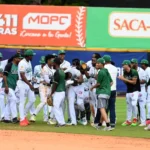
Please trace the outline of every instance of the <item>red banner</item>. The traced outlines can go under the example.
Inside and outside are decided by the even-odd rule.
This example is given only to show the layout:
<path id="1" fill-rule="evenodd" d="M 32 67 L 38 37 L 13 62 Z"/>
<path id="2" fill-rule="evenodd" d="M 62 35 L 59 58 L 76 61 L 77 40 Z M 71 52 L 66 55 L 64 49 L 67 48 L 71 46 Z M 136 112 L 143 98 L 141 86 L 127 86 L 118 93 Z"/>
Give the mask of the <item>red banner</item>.
<path id="1" fill-rule="evenodd" d="M 81 47 L 85 47 L 85 43 L 86 21 L 86 8 L 84 7 L 67 7 L 45 6 L 34 6 L 12 5 L 0 5 L 0 44 L 3 45 L 17 45 L 40 46 L 60 46 Z"/>

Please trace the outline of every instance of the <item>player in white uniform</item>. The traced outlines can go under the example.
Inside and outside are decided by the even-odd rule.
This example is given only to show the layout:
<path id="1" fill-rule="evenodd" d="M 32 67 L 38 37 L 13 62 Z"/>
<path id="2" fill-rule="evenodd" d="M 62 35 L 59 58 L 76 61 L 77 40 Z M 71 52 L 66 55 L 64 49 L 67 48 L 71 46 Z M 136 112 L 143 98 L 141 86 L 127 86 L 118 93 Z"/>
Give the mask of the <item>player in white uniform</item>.
<path id="1" fill-rule="evenodd" d="M 52 61 L 54 58 L 54 56 L 52 55 L 47 55 L 45 58 L 46 65 L 43 68 L 41 72 L 41 79 L 39 88 L 40 98 L 41 102 L 40 103 L 37 107 L 35 111 L 33 116 L 31 118 L 32 121 L 35 121 L 36 119 L 36 117 L 41 110 L 44 106 L 47 106 L 47 97 L 48 95 L 51 91 L 51 85 L 53 78 L 55 70 L 53 69 L 52 68 Z M 46 119 L 48 122 L 48 110 L 45 110 L 44 113 L 44 120 Z"/>
<path id="2" fill-rule="evenodd" d="M 94 53 L 92 56 L 92 58 L 96 58 L 97 59 L 101 57 L 102 56 L 98 53 Z M 90 60 L 86 63 L 89 68 L 90 68 L 94 65 L 92 65 L 92 60 Z"/>
<path id="3" fill-rule="evenodd" d="M 69 112 L 70 112 L 71 123 L 68 123 L 68 125 L 77 125 L 77 120 L 75 110 L 75 101 L 76 101 L 79 111 L 80 109 L 81 115 L 81 119 L 80 123 L 84 125 L 88 124 L 87 123 L 86 117 L 85 115 L 84 98 L 84 88 L 82 84 L 83 80 L 83 77 L 81 73 L 77 68 L 79 65 L 80 67 L 80 63 L 79 59 L 74 59 L 72 62 L 72 66 L 71 68 L 66 70 L 65 72 L 67 73 L 67 72 L 71 73 L 72 77 L 71 78 L 74 82 L 73 84 L 69 86 L 68 93 Z"/>
<path id="4" fill-rule="evenodd" d="M 146 70 L 145 71 L 146 76 L 146 80 L 147 84 L 146 83 L 147 87 L 147 97 L 146 101 L 147 111 L 147 118 L 146 123 L 148 126 L 143 129 L 148 130 L 150 130 L 150 68 L 149 66 L 148 68 L 149 64 L 148 60 L 145 59 L 141 60 L 141 63 L 140 61 L 142 69 Z"/>
<path id="5" fill-rule="evenodd" d="M 31 62 L 33 55 L 35 55 L 32 50 L 26 50 L 24 54 L 25 58 L 19 62 L 18 71 L 19 79 L 17 83 L 17 87 L 19 95 L 19 105 L 20 121 L 20 126 L 25 126 L 29 125 L 29 123 L 26 117 L 26 116 L 28 112 L 31 108 L 35 101 L 34 87 L 33 86 L 31 82 L 32 80 L 32 67 Z M 27 103 L 25 108 L 25 105 L 26 99 L 28 96 L 28 103 Z"/>
<path id="6" fill-rule="evenodd" d="M 66 52 L 64 50 L 60 50 L 58 53 L 58 58 L 60 58 L 62 62 L 60 66 L 61 69 L 66 70 L 67 69 L 71 66 L 69 62 L 65 60 L 65 58 Z"/>
<path id="7" fill-rule="evenodd" d="M 96 76 L 97 78 L 98 70 L 94 67 L 96 67 L 96 63 L 97 59 L 96 58 L 92 58 L 92 66 L 88 72 L 85 72 L 87 77 L 89 80 L 89 89 L 96 84 L 97 80 L 96 82 Z M 97 110 L 97 100 L 96 89 L 92 89 L 94 90 L 90 91 L 90 99 L 91 113 L 91 125 L 93 125 L 95 116 L 96 116 Z"/>
<path id="8" fill-rule="evenodd" d="M 138 60 L 134 58 L 131 60 L 131 67 L 136 70 L 138 71 L 140 81 L 141 91 L 139 93 L 138 104 L 139 102 L 140 115 L 139 113 L 140 117 L 140 123 L 142 123 L 138 126 L 146 126 L 146 108 L 145 110 L 146 103 L 146 99 L 147 95 L 146 90 L 146 83 L 145 85 L 146 81 L 146 74 L 144 70 L 142 68 L 138 67 Z"/>
<path id="9" fill-rule="evenodd" d="M 3 72 L 5 67 L 8 62 L 8 60 L 2 60 L 3 56 L 1 52 L 0 54 L 0 68 L 1 72 L 0 79 L 0 86 L 1 84 L 0 88 L 1 88 L 3 80 Z M 0 120 L 3 121 L 4 119 L 5 105 L 4 98 L 3 97 L 5 96 L 0 94 Z"/>

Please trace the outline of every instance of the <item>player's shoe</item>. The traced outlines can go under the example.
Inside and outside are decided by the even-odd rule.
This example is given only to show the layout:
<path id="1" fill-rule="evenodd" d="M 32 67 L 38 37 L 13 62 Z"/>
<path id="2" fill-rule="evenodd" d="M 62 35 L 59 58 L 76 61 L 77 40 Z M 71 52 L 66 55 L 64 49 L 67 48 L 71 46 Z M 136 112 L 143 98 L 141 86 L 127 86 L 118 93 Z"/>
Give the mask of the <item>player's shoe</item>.
<path id="1" fill-rule="evenodd" d="M 104 127 L 106 127 L 106 122 L 104 120 L 102 123 L 103 128 Z"/>
<path id="2" fill-rule="evenodd" d="M 26 120 L 25 119 L 22 121 L 20 121 L 20 126 L 28 126 L 28 124 Z"/>
<path id="3" fill-rule="evenodd" d="M 12 123 L 12 121 L 10 120 L 3 120 L 4 123 Z"/>
<path id="4" fill-rule="evenodd" d="M 146 126 L 146 123 L 142 123 L 138 126 L 142 127 Z"/>
<path id="5" fill-rule="evenodd" d="M 47 123 L 47 124 L 52 125 L 56 125 L 57 123 L 58 122 L 54 119 L 49 119 Z"/>
<path id="6" fill-rule="evenodd" d="M 127 122 L 126 120 L 123 124 L 122 122 L 122 126 L 130 126 L 131 124 L 131 122 L 127 120 Z"/>
<path id="7" fill-rule="evenodd" d="M 35 122 L 36 120 L 36 116 L 34 115 L 32 115 L 30 119 L 30 122 Z"/>
<path id="8" fill-rule="evenodd" d="M 111 128 L 111 126 L 107 127 L 106 127 L 102 130 L 105 131 L 111 131 L 115 129 Z"/>
<path id="9" fill-rule="evenodd" d="M 131 126 L 135 126 L 134 127 L 138 125 L 138 121 L 135 117 L 132 122 Z"/>
<path id="10" fill-rule="evenodd" d="M 81 124 L 85 126 L 86 124 L 87 126 L 87 120 L 84 118 L 83 118 L 78 122 Z"/>
<path id="11" fill-rule="evenodd" d="M 56 127 L 65 127 L 66 125 L 65 124 L 61 125 L 60 124 L 56 124 L 55 128 Z"/>
<path id="12" fill-rule="evenodd" d="M 25 119 L 28 125 L 30 125 L 30 123 L 26 117 L 25 118 Z"/>
<path id="13" fill-rule="evenodd" d="M 49 119 L 45 118 L 44 117 L 43 122 L 48 122 L 48 120 Z"/>
<path id="14" fill-rule="evenodd" d="M 150 123 L 148 126 L 144 128 L 144 130 L 149 131 L 150 131 Z"/>
<path id="15" fill-rule="evenodd" d="M 16 118 L 18 117 L 12 119 L 12 123 L 15 124 L 19 123 L 19 120 Z"/>

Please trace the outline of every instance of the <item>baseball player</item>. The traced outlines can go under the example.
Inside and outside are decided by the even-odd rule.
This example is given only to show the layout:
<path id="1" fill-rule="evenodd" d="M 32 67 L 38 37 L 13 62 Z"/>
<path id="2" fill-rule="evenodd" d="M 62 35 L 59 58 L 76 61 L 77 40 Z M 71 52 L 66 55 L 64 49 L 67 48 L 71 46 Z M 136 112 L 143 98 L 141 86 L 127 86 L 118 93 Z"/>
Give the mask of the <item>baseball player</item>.
<path id="1" fill-rule="evenodd" d="M 146 80 L 147 84 L 146 82 L 147 88 L 147 97 L 146 101 L 147 111 L 147 118 L 146 123 L 147 125 L 150 124 L 150 69 L 148 60 L 144 59 L 142 60 L 141 61 L 141 66 L 143 70 L 144 68 L 146 76 Z M 148 130 L 149 130 L 149 126 L 148 126 L 143 129 Z"/>
<path id="2" fill-rule="evenodd" d="M 78 59 L 74 59 L 72 62 L 72 66 L 71 68 L 66 70 L 65 72 L 70 72 L 72 76 L 73 77 L 71 77 L 73 81 L 74 81 L 72 85 L 69 86 L 68 93 L 68 99 L 69 109 L 71 121 L 71 123 L 66 124 L 69 125 L 77 125 L 76 115 L 74 105 L 75 105 L 75 101 L 76 101 L 78 108 L 81 112 L 81 118 L 80 123 L 83 125 L 87 125 L 87 122 L 85 114 L 84 99 L 84 88 L 82 84 L 83 80 L 83 77 L 80 71 L 77 69 L 80 65 L 80 60 Z"/>
<path id="3" fill-rule="evenodd" d="M 8 63 L 8 60 L 3 60 L 2 61 L 3 57 L 2 53 L 0 53 L 0 66 L 1 74 L 0 79 L 0 83 L 2 86 L 3 78 L 3 72 L 7 63 Z M 3 95 L 0 94 L 0 113 L 1 111 L 0 120 L 3 121 L 4 120 L 4 116 L 5 108 L 5 104 L 3 96 L 5 95 L 1 94 Z"/>
<path id="4" fill-rule="evenodd" d="M 92 60 L 92 66 L 89 71 L 90 72 L 85 72 L 86 77 L 90 80 L 88 80 L 89 82 L 89 89 L 96 84 L 96 79 L 98 72 L 97 68 L 96 70 L 96 65 L 97 59 L 99 55 L 98 54 L 97 58 L 93 57 Z M 91 117 L 91 125 L 94 125 L 94 119 L 96 115 L 97 111 L 97 100 L 96 89 L 92 89 L 94 90 L 90 91 L 90 99 L 91 113 L 92 114 Z M 98 121 L 99 123 L 99 120 Z"/>
<path id="5" fill-rule="evenodd" d="M 26 50 L 24 54 L 24 56 L 25 58 L 21 60 L 18 66 L 18 70 L 19 80 L 17 82 L 17 87 L 19 95 L 19 105 L 20 121 L 20 126 L 25 126 L 29 125 L 29 123 L 26 117 L 26 116 L 28 112 L 34 104 L 35 100 L 34 88 L 31 81 L 32 81 L 32 67 L 31 63 L 32 59 L 35 54 L 32 50 Z M 27 96 L 28 98 L 28 103 L 27 103 L 25 108 L 24 108 L 26 100 Z"/>
<path id="6" fill-rule="evenodd" d="M 45 65 L 45 56 L 41 56 L 40 62 L 39 60 L 40 65 L 36 65 L 34 68 L 34 84 L 35 92 L 36 96 L 39 96 L 39 87 L 41 80 L 41 74 L 42 70 Z M 47 122 L 48 121 L 47 114 L 47 106 L 46 104 L 43 108 L 44 115 L 45 114 L 46 114 L 43 119 L 44 122 Z M 35 111 L 35 106 L 33 105 L 30 111 L 31 116 L 30 121 L 33 122 L 36 120 L 33 120 L 32 115 L 34 115 Z"/>
<path id="7" fill-rule="evenodd" d="M 122 76 L 117 77 L 124 82 L 126 84 L 127 88 L 126 98 L 127 106 L 127 117 L 126 121 L 121 125 L 123 126 L 127 126 L 131 125 L 133 126 L 137 126 L 138 122 L 137 121 L 137 105 L 139 94 L 139 93 L 141 90 L 140 85 L 140 81 L 139 76 L 137 71 L 133 69 L 131 69 L 131 62 L 128 60 L 124 60 L 122 64 L 123 66 L 124 71 L 124 75 Z M 132 115 L 133 117 L 133 122 L 132 119 Z"/>
<path id="8" fill-rule="evenodd" d="M 16 54 L 13 58 L 13 59 L 12 63 L 8 63 L 5 68 L 4 73 L 4 83 L 2 87 L 3 87 L 3 91 L 0 92 L 4 92 L 0 94 L 6 95 L 6 100 L 7 98 L 5 110 L 4 121 L 5 123 L 9 123 L 14 122 L 12 123 L 17 123 L 19 122 L 17 118 L 17 112 L 16 103 L 17 99 L 15 93 L 16 85 L 18 78 L 18 64 L 22 58 L 22 56 L 18 54 Z M 12 121 L 10 117 L 10 116 L 12 116 Z"/>
<path id="9" fill-rule="evenodd" d="M 60 70 L 61 59 L 59 58 L 55 58 L 53 61 L 53 66 L 55 70 L 56 70 L 54 74 L 54 78 L 51 92 L 50 93 L 50 97 L 54 98 L 53 99 L 53 107 L 54 115 L 58 123 L 56 126 L 56 127 L 60 127 L 65 126 L 65 121 L 63 111 L 63 106 L 65 98 L 65 74 L 63 70 L 61 68 Z"/>
<path id="10" fill-rule="evenodd" d="M 60 66 L 61 69 L 65 70 L 69 68 L 70 68 L 70 63 L 68 61 L 64 60 L 65 58 L 66 52 L 64 50 L 60 50 L 58 53 L 58 58 L 60 58 L 62 62 Z"/>
<path id="11" fill-rule="evenodd" d="M 103 58 L 99 58 L 97 61 L 96 66 L 97 69 L 101 69 L 100 70 L 98 73 L 97 79 L 97 83 L 93 86 L 92 86 L 90 90 L 92 91 L 95 87 L 96 89 L 96 93 L 98 97 L 97 104 L 97 108 L 99 109 L 101 116 L 101 118 L 99 124 L 95 127 L 98 129 L 100 129 L 102 126 L 102 122 L 105 121 L 106 123 L 106 128 L 105 126 L 104 131 L 111 131 L 112 129 L 110 125 L 106 111 L 109 97 L 110 97 L 111 91 L 112 80 L 110 75 L 107 69 L 105 67 L 104 69 L 105 61 Z"/>
<path id="12" fill-rule="evenodd" d="M 145 85 L 146 81 L 146 76 L 145 72 L 142 68 L 138 67 L 138 60 L 134 58 L 132 59 L 131 60 L 131 68 L 136 69 L 139 75 L 141 90 L 141 92 L 139 92 L 138 103 L 139 103 L 140 115 L 140 120 L 141 124 L 138 126 L 146 126 L 146 108 L 145 110 L 146 103 L 146 99 L 147 95 L 146 90 L 146 83 Z"/>
<path id="13" fill-rule="evenodd" d="M 52 70 L 52 62 L 54 58 L 54 56 L 52 55 L 47 55 L 45 58 L 45 62 L 46 64 L 41 71 L 41 78 L 39 88 L 40 98 L 41 102 L 40 103 L 37 107 L 35 111 L 33 116 L 31 116 L 31 120 L 34 121 L 36 120 L 36 117 L 37 115 L 44 106 L 46 107 L 47 105 L 47 97 L 51 90 L 51 84 L 53 79 L 54 73 L 55 72 L 53 68 Z M 45 110 L 44 113 L 44 120 L 45 118 L 48 122 L 48 110 Z"/>
<path id="14" fill-rule="evenodd" d="M 113 81 L 113 85 L 111 87 L 111 93 L 108 103 L 108 107 L 107 112 L 111 113 L 110 114 L 110 124 L 112 128 L 115 128 L 116 120 L 116 111 L 115 107 L 116 97 L 116 86 L 117 72 L 117 68 L 113 65 L 111 63 L 111 57 L 108 55 L 104 55 L 103 58 L 105 61 L 105 66 L 104 66 L 108 71 Z"/>
<path id="15" fill-rule="evenodd" d="M 101 55 L 99 53 L 95 53 L 92 55 L 92 59 L 94 58 L 97 59 L 101 58 Z M 92 65 L 92 61 L 93 60 L 90 60 L 86 63 L 89 68 L 90 68 L 94 65 Z"/>

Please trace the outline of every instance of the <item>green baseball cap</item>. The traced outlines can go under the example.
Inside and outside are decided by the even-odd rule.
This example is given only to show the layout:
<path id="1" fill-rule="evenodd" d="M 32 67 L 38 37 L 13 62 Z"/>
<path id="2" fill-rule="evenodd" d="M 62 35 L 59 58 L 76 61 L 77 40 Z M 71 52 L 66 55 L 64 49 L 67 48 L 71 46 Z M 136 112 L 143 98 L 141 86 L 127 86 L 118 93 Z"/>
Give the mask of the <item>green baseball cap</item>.
<path id="1" fill-rule="evenodd" d="M 24 54 L 26 56 L 32 56 L 37 54 L 32 51 L 34 50 L 28 49 L 30 50 L 26 50 Z"/>
<path id="2" fill-rule="evenodd" d="M 57 54 L 55 53 L 51 54 L 56 57 L 57 57 Z"/>
<path id="3" fill-rule="evenodd" d="M 111 62 L 111 56 L 109 55 L 104 55 L 103 58 L 105 61 L 106 62 Z"/>
<path id="4" fill-rule="evenodd" d="M 148 66 L 149 62 L 149 61 L 145 59 L 142 59 L 140 63 L 143 64 L 147 64 Z"/>
<path id="5" fill-rule="evenodd" d="M 18 58 L 22 59 L 24 57 L 20 54 L 17 54 L 12 57 L 14 58 Z"/>
<path id="6" fill-rule="evenodd" d="M 80 65 L 84 64 L 85 62 L 81 60 L 80 63 Z"/>
<path id="7" fill-rule="evenodd" d="M 131 64 L 130 60 L 124 60 L 122 63 L 122 65 L 130 65 Z"/>
<path id="8" fill-rule="evenodd" d="M 138 64 L 138 60 L 134 58 L 132 60 L 131 58 L 131 63 L 133 63 Z"/>
<path id="9" fill-rule="evenodd" d="M 97 63 L 105 64 L 105 60 L 103 58 L 99 58 L 97 61 Z"/>
<path id="10" fill-rule="evenodd" d="M 45 56 L 41 56 L 39 63 L 41 64 L 45 64 L 46 63 L 45 60 Z"/>
<path id="11" fill-rule="evenodd" d="M 65 54 L 66 54 L 65 50 L 59 50 L 58 55 Z"/>
<path id="12" fill-rule="evenodd" d="M 0 53 L 0 58 L 4 57 L 3 56 L 1 52 Z"/>

